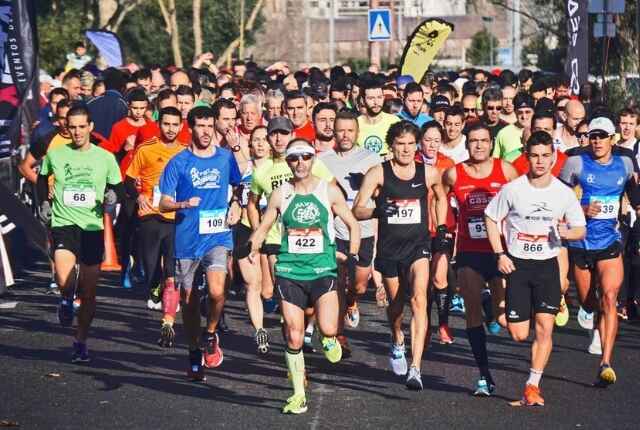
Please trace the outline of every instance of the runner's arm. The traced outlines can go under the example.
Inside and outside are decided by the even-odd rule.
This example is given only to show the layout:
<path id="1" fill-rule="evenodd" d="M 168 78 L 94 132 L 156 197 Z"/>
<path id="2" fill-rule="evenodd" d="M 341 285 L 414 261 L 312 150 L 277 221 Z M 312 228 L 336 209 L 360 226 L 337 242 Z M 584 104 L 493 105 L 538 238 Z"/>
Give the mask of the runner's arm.
<path id="1" fill-rule="evenodd" d="M 38 176 L 34 168 L 37 162 L 36 158 L 34 157 L 30 151 L 29 151 L 24 159 L 19 163 L 18 168 L 19 172 L 21 173 L 23 177 L 33 184 L 36 184 L 38 180 Z"/>
<path id="2" fill-rule="evenodd" d="M 504 252 L 502 244 L 500 232 L 498 228 L 498 223 L 492 219 L 487 215 L 485 215 L 485 223 L 487 231 L 487 235 L 492 248 L 495 253 L 500 253 Z"/>
<path id="3" fill-rule="evenodd" d="M 455 184 L 457 179 L 457 175 L 455 167 L 453 167 L 448 169 L 443 173 L 442 178 L 442 185 L 444 193 L 448 194 Z"/>
<path id="4" fill-rule="evenodd" d="M 436 207 L 436 226 L 442 225 L 446 224 L 448 209 L 447 195 L 444 190 L 442 182 L 442 174 L 440 170 L 436 168 L 431 168 L 425 165 L 425 175 L 427 179 L 427 185 L 433 190 Z"/>
<path id="5" fill-rule="evenodd" d="M 258 227 L 260 223 L 260 212 L 258 206 L 259 206 L 259 202 L 261 198 L 261 194 L 255 194 L 251 191 L 250 191 L 247 205 L 246 210 L 247 208 L 247 216 L 252 229 L 255 231 Z"/>
<path id="6" fill-rule="evenodd" d="M 329 197 L 334 215 L 338 216 L 346 225 L 348 227 L 350 236 L 349 245 L 349 253 L 353 255 L 358 255 L 360 246 L 360 227 L 358 222 L 349 208 L 343 195 L 343 192 L 336 185 L 330 184 L 329 187 Z"/>
<path id="7" fill-rule="evenodd" d="M 505 178 L 509 181 L 511 181 L 515 179 L 519 176 L 520 176 L 518 172 L 514 166 L 509 162 L 504 160 L 502 160 L 502 167 Z"/>
<path id="8" fill-rule="evenodd" d="M 277 220 L 280 208 L 280 203 L 282 199 L 282 194 L 281 189 L 277 189 L 272 192 L 269 200 L 267 208 L 263 215 L 262 220 L 250 237 L 249 242 L 251 242 L 251 251 L 256 251 L 260 248 L 266 237 L 268 231 Z"/>
<path id="9" fill-rule="evenodd" d="M 367 208 L 367 202 L 372 198 L 375 191 L 382 185 L 383 179 L 382 165 L 377 165 L 368 170 L 364 177 L 361 187 L 355 198 L 352 211 L 357 220 L 365 220 L 373 218 L 374 208 Z"/>

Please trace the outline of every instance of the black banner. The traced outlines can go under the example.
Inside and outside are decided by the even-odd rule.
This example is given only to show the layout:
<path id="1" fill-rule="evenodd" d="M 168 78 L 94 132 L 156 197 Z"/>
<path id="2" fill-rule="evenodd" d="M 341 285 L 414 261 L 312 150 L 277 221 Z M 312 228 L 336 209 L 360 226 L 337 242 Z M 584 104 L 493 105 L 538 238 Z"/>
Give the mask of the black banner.
<path id="1" fill-rule="evenodd" d="M 29 131 L 37 116 L 39 99 L 38 64 L 37 58 L 38 50 L 34 0 L 0 0 L 0 158 L 11 156 L 14 150 Z"/>
<path id="2" fill-rule="evenodd" d="M 588 11 L 588 0 L 566 0 L 567 28 L 567 56 L 565 64 L 565 75 L 570 78 L 572 94 L 576 95 L 579 93 L 580 85 L 587 81 L 589 68 L 588 57 L 589 34 Z"/>

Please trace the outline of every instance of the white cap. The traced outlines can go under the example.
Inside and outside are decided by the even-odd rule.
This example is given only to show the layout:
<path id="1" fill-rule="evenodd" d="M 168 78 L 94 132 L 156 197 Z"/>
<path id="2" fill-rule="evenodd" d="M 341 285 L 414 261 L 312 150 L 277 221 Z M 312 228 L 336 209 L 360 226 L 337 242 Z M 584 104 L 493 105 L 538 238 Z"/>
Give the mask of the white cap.
<path id="1" fill-rule="evenodd" d="M 597 117 L 592 119 L 588 127 L 588 132 L 590 133 L 596 131 L 602 131 L 606 132 L 610 136 L 615 134 L 615 126 L 609 118 L 605 117 Z"/>

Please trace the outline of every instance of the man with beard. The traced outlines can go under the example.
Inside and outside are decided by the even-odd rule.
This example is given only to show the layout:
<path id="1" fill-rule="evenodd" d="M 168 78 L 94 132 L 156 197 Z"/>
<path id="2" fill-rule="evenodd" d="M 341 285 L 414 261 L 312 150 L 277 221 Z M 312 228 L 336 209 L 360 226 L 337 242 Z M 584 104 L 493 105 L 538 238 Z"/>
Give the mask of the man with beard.
<path id="1" fill-rule="evenodd" d="M 403 109 L 398 115 L 399 118 L 410 121 L 415 125 L 419 127 L 432 120 L 433 118 L 425 113 L 421 112 L 422 107 L 424 103 L 424 96 L 422 87 L 418 84 L 414 82 L 410 82 L 404 87 L 403 94 Z"/>
<path id="2" fill-rule="evenodd" d="M 291 121 L 294 127 L 293 136 L 297 138 L 302 138 L 310 142 L 315 141 L 315 131 L 311 122 L 308 117 L 308 104 L 305 95 L 299 91 L 291 91 L 286 94 L 284 106 L 286 115 Z"/>
<path id="3" fill-rule="evenodd" d="M 313 144 L 317 154 L 332 150 L 335 146 L 334 124 L 335 122 L 337 109 L 335 105 L 331 103 L 321 102 L 314 107 L 312 114 L 312 119 L 316 134 L 316 138 Z"/>
<path id="4" fill-rule="evenodd" d="M 371 81 L 363 84 L 360 97 L 360 101 L 366 112 L 358 118 L 359 134 L 357 144 L 385 158 L 389 153 L 389 149 L 385 139 L 390 126 L 400 120 L 397 116 L 383 112 L 382 109 L 384 101 L 383 91 L 381 82 Z"/>

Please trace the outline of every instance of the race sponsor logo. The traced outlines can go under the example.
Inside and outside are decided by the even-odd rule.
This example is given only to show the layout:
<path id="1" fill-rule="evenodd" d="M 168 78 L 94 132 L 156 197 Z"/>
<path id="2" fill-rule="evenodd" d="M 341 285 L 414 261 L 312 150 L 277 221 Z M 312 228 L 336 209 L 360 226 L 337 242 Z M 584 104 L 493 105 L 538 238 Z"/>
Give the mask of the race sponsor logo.
<path id="1" fill-rule="evenodd" d="M 190 173 L 193 187 L 199 189 L 211 189 L 220 188 L 220 171 L 215 168 L 206 169 L 201 171 L 194 167 L 190 169 Z"/>
<path id="2" fill-rule="evenodd" d="M 320 211 L 317 205 L 313 202 L 296 202 L 292 211 L 292 216 L 295 221 L 302 224 L 306 224 L 311 225 L 319 222 Z"/>

